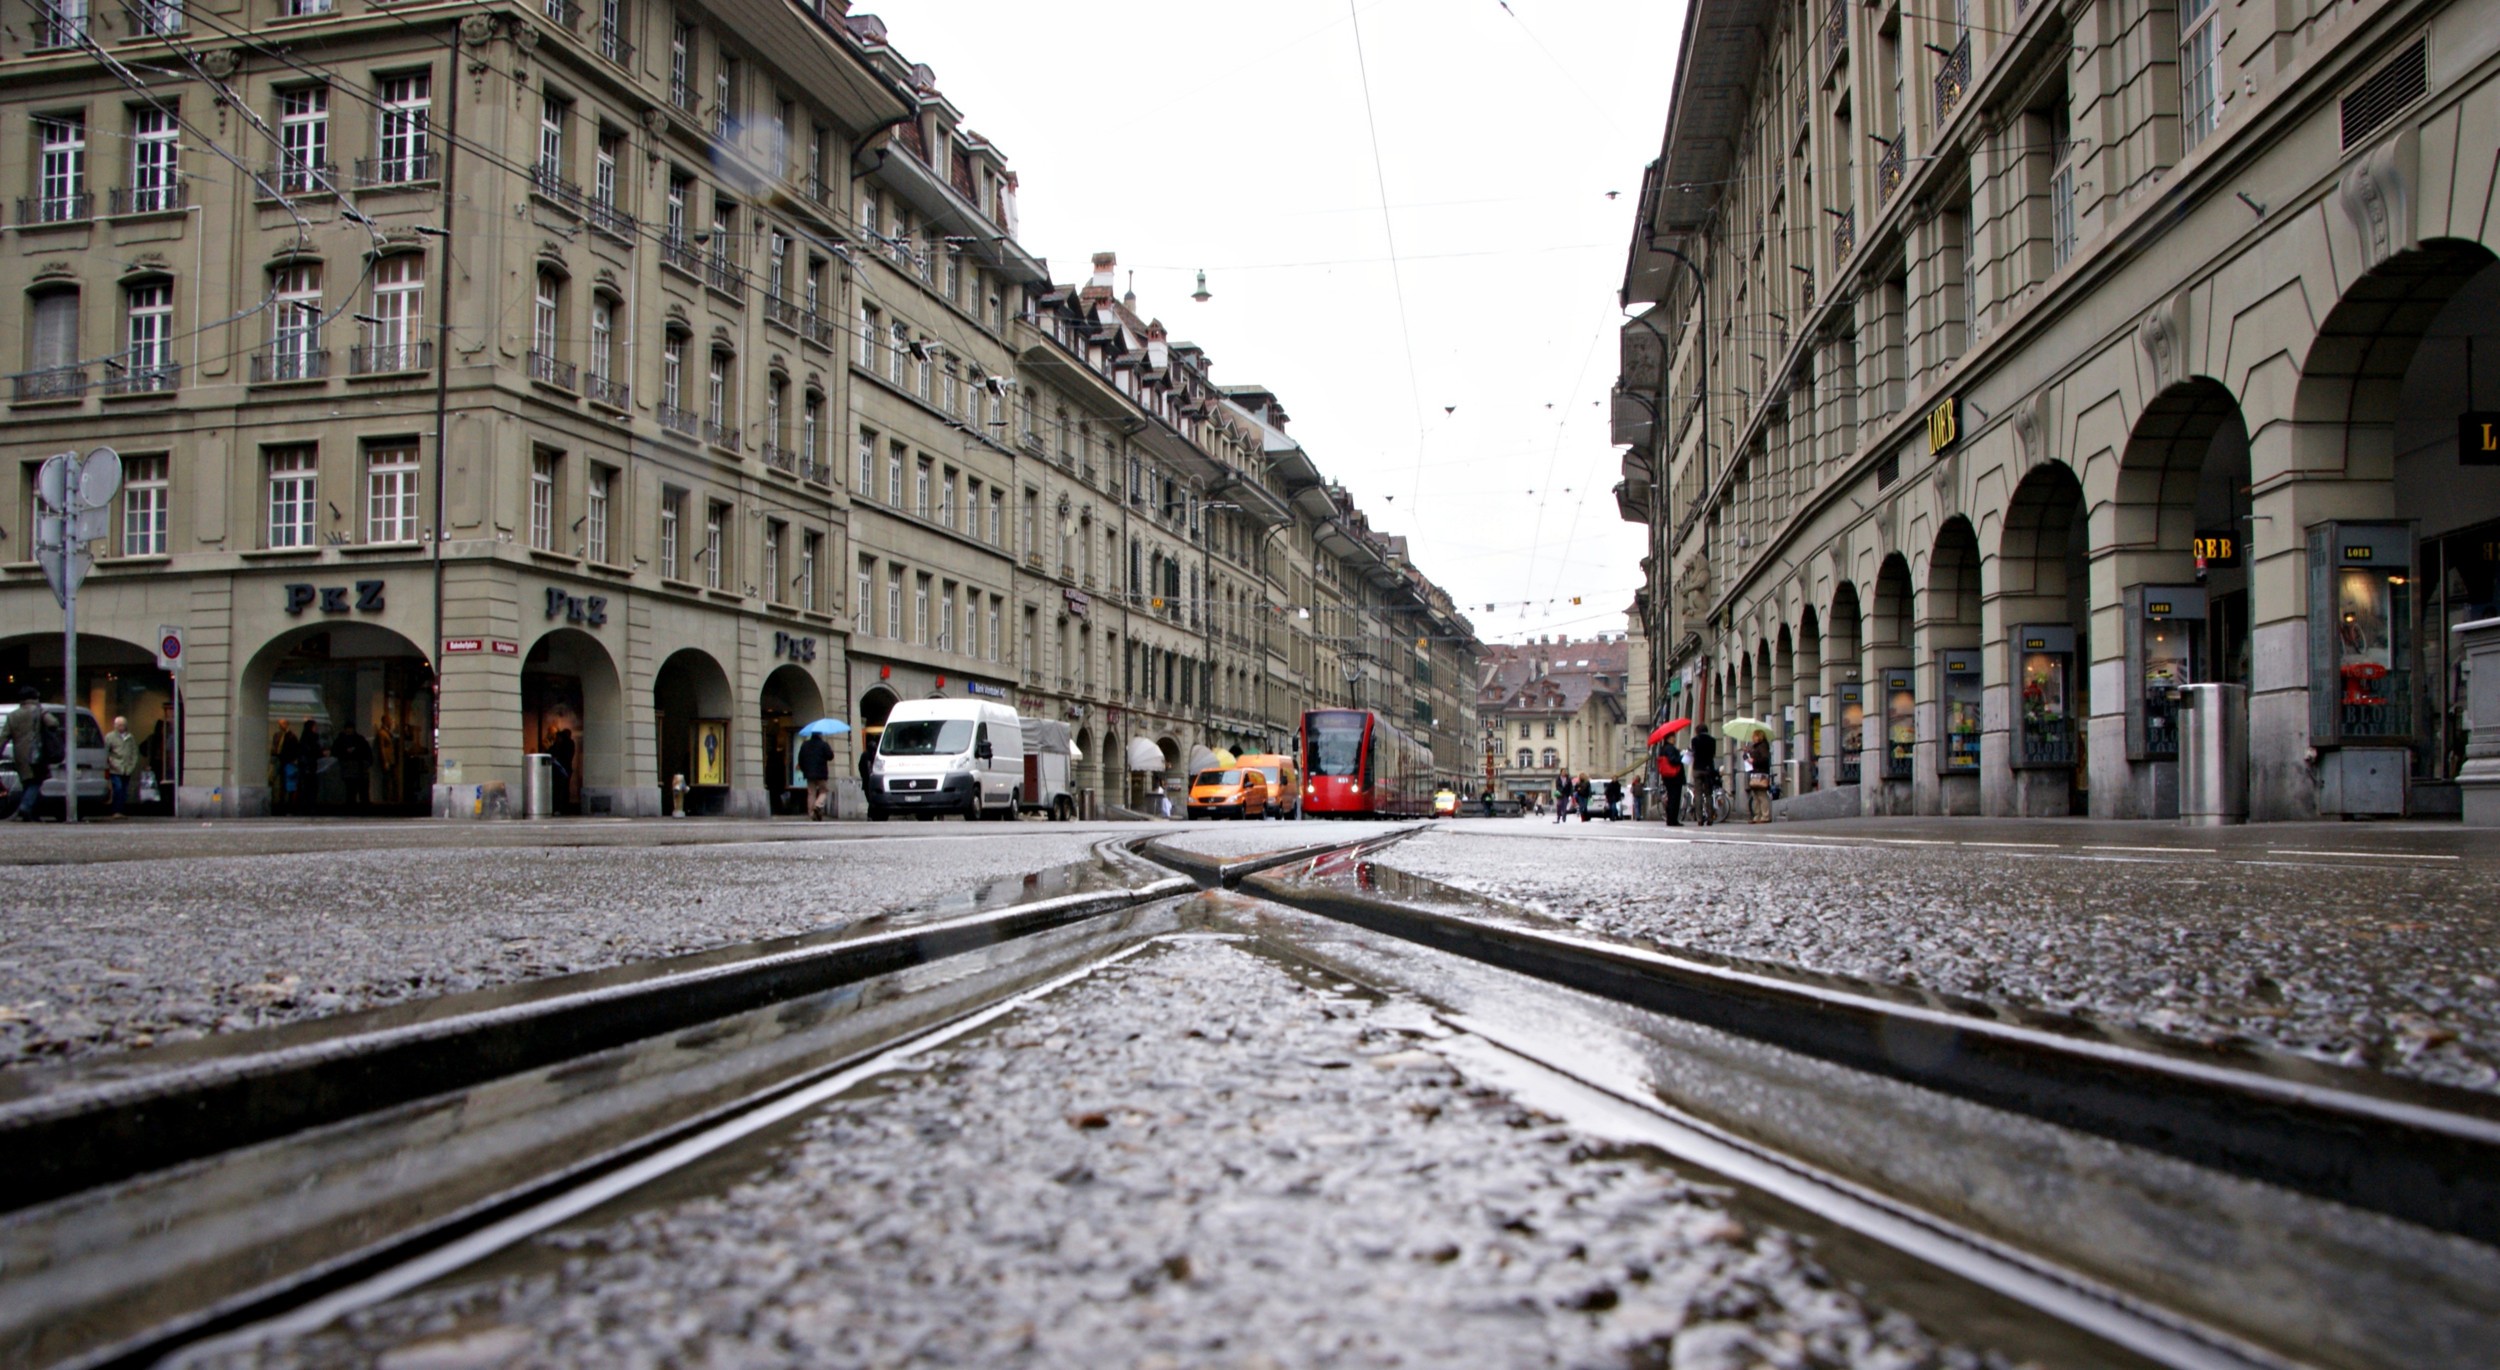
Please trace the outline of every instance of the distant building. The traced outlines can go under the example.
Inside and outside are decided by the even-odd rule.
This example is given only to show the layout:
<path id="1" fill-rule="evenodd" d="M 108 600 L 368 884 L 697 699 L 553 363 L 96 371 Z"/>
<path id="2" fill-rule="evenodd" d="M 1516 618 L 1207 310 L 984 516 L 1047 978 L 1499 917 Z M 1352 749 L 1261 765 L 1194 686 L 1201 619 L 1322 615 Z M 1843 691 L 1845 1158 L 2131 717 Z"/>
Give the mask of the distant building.
<path id="1" fill-rule="evenodd" d="M 1495 745 L 1495 789 L 1502 798 L 1528 798 L 1550 794 L 1556 774 L 1587 775 L 1595 782 L 1636 773 L 1646 729 L 1634 731 L 1626 711 L 1632 647 L 1626 635 L 1599 635 L 1588 639 L 1540 638 L 1517 644 L 1487 644 L 1481 658 L 1477 708 Z"/>

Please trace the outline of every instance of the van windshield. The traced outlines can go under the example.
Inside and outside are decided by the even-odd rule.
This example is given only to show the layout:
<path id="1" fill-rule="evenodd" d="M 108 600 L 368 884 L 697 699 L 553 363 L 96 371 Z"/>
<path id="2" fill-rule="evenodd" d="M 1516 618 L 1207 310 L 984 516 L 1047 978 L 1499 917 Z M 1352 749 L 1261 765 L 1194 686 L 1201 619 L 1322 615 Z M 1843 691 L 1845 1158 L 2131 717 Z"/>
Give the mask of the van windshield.
<path id="1" fill-rule="evenodd" d="M 953 755 L 962 753 L 970 747 L 974 729 L 973 721 L 961 719 L 890 721 L 882 733 L 879 749 L 881 755 L 899 756 Z"/>
<path id="2" fill-rule="evenodd" d="M 1198 773 L 1194 784 L 1202 786 L 1229 786 L 1243 783 L 1244 773 L 1240 770 L 1209 770 Z"/>

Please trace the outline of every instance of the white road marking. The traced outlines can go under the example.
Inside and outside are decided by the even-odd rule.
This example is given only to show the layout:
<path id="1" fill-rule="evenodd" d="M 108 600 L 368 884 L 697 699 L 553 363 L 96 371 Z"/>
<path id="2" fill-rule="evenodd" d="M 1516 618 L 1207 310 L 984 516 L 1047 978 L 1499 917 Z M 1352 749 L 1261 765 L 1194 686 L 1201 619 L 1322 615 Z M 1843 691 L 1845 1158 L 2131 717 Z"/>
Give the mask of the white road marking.
<path id="1" fill-rule="evenodd" d="M 2367 852 L 2363 851 L 2335 851 L 2268 848 L 2270 854 L 2281 856 L 2303 856 L 2391 860 L 2460 861 L 2461 856 L 2440 854 Z"/>

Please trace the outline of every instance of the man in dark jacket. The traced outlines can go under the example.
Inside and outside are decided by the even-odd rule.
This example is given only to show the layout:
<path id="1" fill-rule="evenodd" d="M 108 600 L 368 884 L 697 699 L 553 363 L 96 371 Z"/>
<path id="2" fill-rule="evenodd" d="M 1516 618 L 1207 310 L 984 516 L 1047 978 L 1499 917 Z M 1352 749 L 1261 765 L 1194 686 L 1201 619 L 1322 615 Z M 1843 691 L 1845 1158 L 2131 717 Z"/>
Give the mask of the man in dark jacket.
<path id="1" fill-rule="evenodd" d="M 39 691 L 26 685 L 17 692 L 17 706 L 6 721 L 5 738 L 12 754 L 12 765 L 19 783 L 17 804 L 10 818 L 34 822 L 42 785 L 48 777 L 48 768 L 42 761 L 42 708 Z"/>
<path id="2" fill-rule="evenodd" d="M 830 772 L 834 756 L 833 749 L 822 733 L 814 733 L 804 739 L 797 753 L 796 764 L 807 785 L 807 810 L 810 821 L 819 821 L 828 815 L 831 805 Z"/>
<path id="3" fill-rule="evenodd" d="M 1679 826 L 1686 777 L 1677 757 L 1677 749 L 1671 740 L 1655 761 L 1662 790 L 1666 826 Z"/>
<path id="4" fill-rule="evenodd" d="M 1586 823 L 1589 817 L 1589 804 L 1592 792 L 1592 785 L 1584 772 L 1576 778 L 1572 788 L 1573 803 L 1581 822 Z"/>
<path id="5" fill-rule="evenodd" d="M 361 814 L 366 810 L 373 757 L 371 745 L 353 728 L 352 720 L 342 725 L 340 732 L 330 744 L 330 753 L 335 758 L 342 783 L 344 807 L 350 814 Z"/>

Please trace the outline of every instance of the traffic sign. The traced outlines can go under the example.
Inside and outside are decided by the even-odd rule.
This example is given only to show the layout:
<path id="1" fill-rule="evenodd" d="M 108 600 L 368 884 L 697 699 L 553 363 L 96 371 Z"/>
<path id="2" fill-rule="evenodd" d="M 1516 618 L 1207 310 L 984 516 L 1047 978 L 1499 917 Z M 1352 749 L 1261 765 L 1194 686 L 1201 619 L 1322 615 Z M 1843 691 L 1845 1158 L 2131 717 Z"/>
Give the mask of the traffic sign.
<path id="1" fill-rule="evenodd" d="M 43 461 L 38 473 L 38 498 L 48 511 L 57 514 L 67 506 L 70 491 L 69 468 L 76 454 L 57 454 Z"/>
<path id="2" fill-rule="evenodd" d="M 160 669 L 177 673 L 182 670 L 184 646 L 184 628 L 174 625 L 160 625 L 156 660 Z"/>
<path id="3" fill-rule="evenodd" d="M 86 545 L 80 544 L 70 549 L 66 555 L 60 547 L 42 544 L 37 550 L 37 556 L 59 602 L 66 610 L 71 597 L 92 569 L 93 559 Z"/>
<path id="4" fill-rule="evenodd" d="M 79 494 L 84 507 L 92 509 L 106 506 L 120 487 L 123 477 L 122 464 L 117 452 L 111 447 L 99 446 L 88 453 L 79 471 Z"/>

